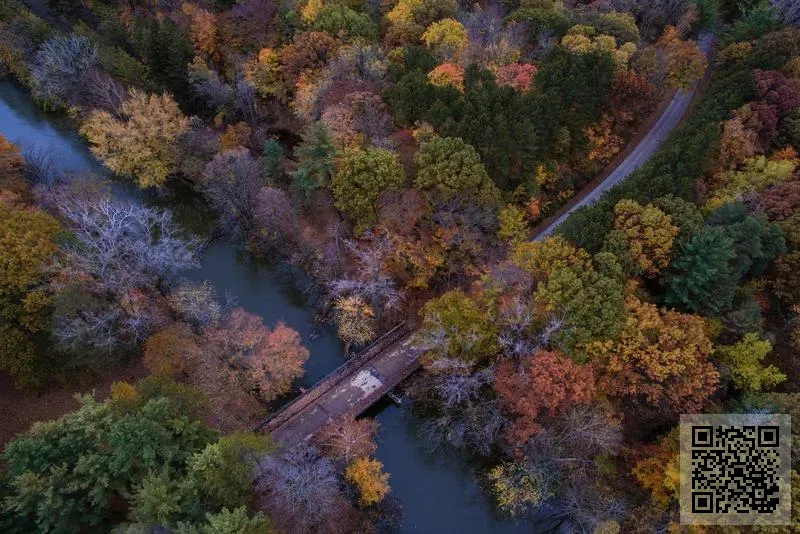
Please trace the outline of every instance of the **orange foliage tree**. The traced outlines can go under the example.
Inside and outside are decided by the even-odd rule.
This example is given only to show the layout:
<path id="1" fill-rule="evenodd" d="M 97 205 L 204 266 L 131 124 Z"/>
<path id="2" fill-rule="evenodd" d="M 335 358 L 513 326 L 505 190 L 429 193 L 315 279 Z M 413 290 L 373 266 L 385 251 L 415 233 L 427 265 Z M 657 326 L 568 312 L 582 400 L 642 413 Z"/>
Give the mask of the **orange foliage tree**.
<path id="1" fill-rule="evenodd" d="M 186 323 L 176 322 L 151 335 L 146 342 L 144 352 L 144 362 L 151 374 L 161 377 L 174 377 L 184 372 L 199 355 L 200 349 L 197 344 L 194 333 Z"/>
<path id="2" fill-rule="evenodd" d="M 533 64 L 517 63 L 513 63 L 498 68 L 496 72 L 496 81 L 498 85 L 511 87 L 516 90 L 524 93 L 530 89 L 534 78 L 537 72 L 537 68 Z"/>
<path id="3" fill-rule="evenodd" d="M 444 63 L 439 65 L 429 72 L 427 76 L 430 83 L 436 86 L 443 87 L 449 85 L 463 92 L 464 88 L 464 69 L 456 64 L 448 63 Z"/>
<path id="4" fill-rule="evenodd" d="M 519 363 L 508 360 L 499 365 L 494 386 L 506 409 L 516 416 L 506 433 L 506 437 L 512 445 L 521 446 L 542 428 L 538 419 L 542 416 L 553 416 L 570 406 L 589 403 L 595 398 L 596 389 L 594 372 L 590 366 L 577 364 L 573 360 L 558 353 L 541 351 Z"/>
<path id="5" fill-rule="evenodd" d="M 703 317 L 661 309 L 652 304 L 644 302 L 633 296 L 629 296 L 626 301 L 628 317 L 616 342 L 597 342 L 589 347 L 589 352 L 596 362 L 604 366 L 605 371 L 600 383 L 602 389 L 614 395 L 643 401 L 654 408 L 670 414 L 699 412 L 716 389 L 719 382 L 719 373 L 709 359 L 713 349 Z"/>
<path id="6" fill-rule="evenodd" d="M 302 345 L 299 334 L 281 322 L 272 331 L 264 325 L 260 317 L 249 313 L 240 308 L 236 308 L 229 313 L 220 327 L 208 329 L 204 335 L 204 343 L 213 354 L 233 368 L 242 371 L 243 386 L 257 395 L 264 401 L 269 401 L 289 391 L 293 380 L 303 374 L 303 366 L 309 355 L 309 351 Z"/>

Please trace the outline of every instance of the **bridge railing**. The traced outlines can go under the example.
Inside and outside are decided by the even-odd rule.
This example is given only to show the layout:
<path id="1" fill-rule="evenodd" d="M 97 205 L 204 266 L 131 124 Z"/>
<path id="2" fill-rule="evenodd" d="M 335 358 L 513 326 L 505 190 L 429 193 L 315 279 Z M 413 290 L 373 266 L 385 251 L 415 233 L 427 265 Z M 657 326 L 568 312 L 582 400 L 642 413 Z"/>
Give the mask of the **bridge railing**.
<path id="1" fill-rule="evenodd" d="M 357 355 L 350 358 L 307 391 L 273 414 L 269 416 L 253 430 L 271 432 L 278 428 L 293 417 L 315 402 L 344 378 L 365 366 L 388 346 L 410 332 L 405 322 L 401 322 L 373 342 Z"/>

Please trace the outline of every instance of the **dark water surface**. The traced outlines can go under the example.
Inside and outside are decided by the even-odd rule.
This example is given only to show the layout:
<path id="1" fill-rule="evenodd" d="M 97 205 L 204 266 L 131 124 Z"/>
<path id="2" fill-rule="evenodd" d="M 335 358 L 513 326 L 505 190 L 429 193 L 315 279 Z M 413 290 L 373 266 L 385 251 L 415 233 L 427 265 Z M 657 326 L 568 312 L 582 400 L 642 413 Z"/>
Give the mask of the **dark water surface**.
<path id="1" fill-rule="evenodd" d="M 390 475 L 391 493 L 401 500 L 404 513 L 402 532 L 432 534 L 512 533 L 553 532 L 554 521 L 542 514 L 542 521 L 512 523 L 498 518 L 488 497 L 477 485 L 473 473 L 475 466 L 460 454 L 446 452 L 431 456 L 416 434 L 416 420 L 405 403 L 400 407 L 382 401 L 370 410 L 370 415 L 377 417 L 381 425 L 377 455 Z M 311 354 L 306 366 L 306 373 L 297 383 L 309 387 L 343 362 L 343 346 L 331 329 L 314 325 L 313 310 L 298 287 L 296 275 L 285 269 L 257 261 L 235 244 L 218 240 L 209 247 L 201 259 L 201 268 L 185 274 L 190 279 L 207 280 L 215 286 L 220 297 L 230 294 L 245 310 L 261 315 L 269 327 L 282 320 L 300 333 Z M 66 123 L 41 112 L 22 88 L 3 80 L 0 84 L 0 132 L 22 149 L 51 150 L 62 172 L 90 171 L 105 174 L 104 168 L 92 157 L 83 139 Z M 112 189 L 116 195 L 170 208 L 177 220 L 193 231 L 200 232 L 213 226 L 213 215 L 192 195 L 176 194 L 162 198 L 145 194 L 129 184 L 115 182 Z"/>

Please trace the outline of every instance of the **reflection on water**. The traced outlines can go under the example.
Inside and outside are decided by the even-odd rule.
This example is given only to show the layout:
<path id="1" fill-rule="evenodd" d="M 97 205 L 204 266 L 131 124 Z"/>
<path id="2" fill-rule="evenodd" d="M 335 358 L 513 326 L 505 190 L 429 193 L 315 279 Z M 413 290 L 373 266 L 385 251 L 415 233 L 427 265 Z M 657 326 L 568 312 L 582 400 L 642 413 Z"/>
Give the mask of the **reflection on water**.
<path id="1" fill-rule="evenodd" d="M 497 518 L 487 496 L 475 482 L 474 465 L 458 453 L 446 453 L 431 457 L 416 434 L 416 421 L 405 402 L 403 408 L 382 402 L 371 409 L 370 415 L 376 416 L 381 424 L 377 456 L 391 476 L 392 493 L 401 500 L 404 512 L 402 532 L 417 533 L 458 534 L 554 532 L 554 523 L 543 514 L 541 521 L 512 523 Z M 304 377 L 297 382 L 309 387 L 342 363 L 343 346 L 330 328 L 321 328 L 313 323 L 313 310 L 296 282 L 303 277 L 289 269 L 275 266 L 276 262 L 255 260 L 236 245 L 217 240 L 206 250 L 199 269 L 186 274 L 192 280 L 207 280 L 214 285 L 221 296 L 228 294 L 248 311 L 262 316 L 267 326 L 282 321 L 298 331 L 311 353 Z M 65 122 L 43 114 L 22 89 L 8 82 L 0 82 L 0 132 L 23 149 L 48 149 L 54 153 L 56 162 L 63 172 L 91 171 L 104 174 L 103 168 L 89 153 L 85 142 Z M 191 231 L 204 234 L 214 225 L 214 216 L 201 199 L 180 183 L 164 195 L 141 192 L 131 184 L 115 181 L 112 187 L 114 194 L 171 209 L 176 220 Z"/>

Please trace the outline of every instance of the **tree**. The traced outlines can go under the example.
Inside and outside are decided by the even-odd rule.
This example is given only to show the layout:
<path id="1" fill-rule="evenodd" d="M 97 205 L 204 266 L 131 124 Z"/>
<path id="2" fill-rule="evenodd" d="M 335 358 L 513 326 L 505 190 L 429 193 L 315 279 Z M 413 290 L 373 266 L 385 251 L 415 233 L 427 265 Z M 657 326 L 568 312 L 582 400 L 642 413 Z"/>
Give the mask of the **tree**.
<path id="1" fill-rule="evenodd" d="M 693 82 L 702 78 L 708 65 L 708 61 L 705 55 L 698 47 L 694 41 L 681 41 L 678 38 L 666 46 L 667 57 L 666 80 L 667 84 L 674 88 L 689 88 Z"/>
<path id="2" fill-rule="evenodd" d="M 206 164 L 201 180 L 200 187 L 210 199 L 215 208 L 221 213 L 226 228 L 233 229 L 241 228 L 247 236 L 257 230 L 259 215 L 259 195 L 265 181 L 261 164 L 247 150 L 242 147 L 223 151 L 217 154 L 212 161 Z"/>
<path id="3" fill-rule="evenodd" d="M 643 206 L 632 200 L 622 200 L 615 205 L 614 224 L 615 230 L 621 233 L 627 243 L 630 255 L 645 275 L 651 277 L 655 276 L 669 263 L 673 242 L 679 231 L 677 227 L 673 225 L 670 217 L 651 204 Z"/>
<path id="4" fill-rule="evenodd" d="M 359 39 L 374 40 L 378 33 L 377 28 L 370 18 L 368 14 L 357 12 L 343 4 L 324 5 L 316 15 L 311 25 L 313 29 L 351 40 Z"/>
<path id="5" fill-rule="evenodd" d="M 596 255 L 593 261 L 579 261 L 563 267 L 555 266 L 546 280 L 537 286 L 535 294 L 535 301 L 538 311 L 546 316 L 563 317 L 563 328 L 554 334 L 554 340 L 575 358 L 582 358 L 582 353 L 586 344 L 597 339 L 613 339 L 619 330 L 624 318 L 623 292 L 624 286 L 624 278 L 620 264 L 612 254 L 603 251 Z"/>
<path id="6" fill-rule="evenodd" d="M 190 473 L 193 456 L 215 441 L 215 433 L 206 428 L 197 420 L 188 418 L 171 396 L 162 394 L 150 398 L 135 390 L 134 400 L 123 410 L 118 405 L 119 395 L 101 404 L 88 396 L 81 399 L 80 408 L 54 421 L 36 423 L 30 430 L 11 441 L 2 454 L 10 484 L 2 506 L 6 528 L 14 532 L 76 532 L 84 530 L 109 531 L 120 521 L 119 506 L 132 504 L 132 520 L 143 520 L 142 529 L 157 523 L 175 527 L 178 521 L 204 521 L 206 512 L 216 513 L 219 509 Z M 241 493 L 236 506 L 245 506 L 252 495 Z M 36 498 L 43 494 L 52 495 L 49 499 Z"/>
<path id="7" fill-rule="evenodd" d="M 524 93 L 530 90 L 534 78 L 537 72 L 536 65 L 525 63 L 512 63 L 498 68 L 496 73 L 497 83 L 500 86 L 508 86 L 520 92 Z"/>
<path id="8" fill-rule="evenodd" d="M 268 436 L 249 433 L 235 433 L 221 438 L 193 455 L 188 462 L 189 476 L 195 480 L 205 495 L 209 496 L 219 506 L 234 508 L 248 502 L 252 495 L 254 473 L 263 455 L 274 451 L 275 446 Z"/>
<path id="9" fill-rule="evenodd" d="M 730 267 L 730 261 L 734 258 L 733 241 L 718 228 L 703 228 L 681 243 L 675 257 L 662 278 L 662 282 L 666 288 L 664 302 L 679 309 L 697 313 L 714 314 L 727 310 L 731 307 L 736 279 Z"/>
<path id="10" fill-rule="evenodd" d="M 434 359 L 455 359 L 471 365 L 489 358 L 498 351 L 496 326 L 485 309 L 485 305 L 468 296 L 459 290 L 452 290 L 426 303 L 421 310 L 422 322 L 417 332 L 416 344 L 428 351 Z"/>
<path id="11" fill-rule="evenodd" d="M 654 502 L 665 509 L 671 502 L 679 499 L 680 481 L 679 450 L 679 441 L 677 432 L 672 431 L 661 439 L 658 444 L 646 447 L 646 457 L 637 461 L 633 468 L 632 473 L 639 483 L 650 492 Z"/>
<path id="12" fill-rule="evenodd" d="M 717 346 L 715 355 L 723 365 L 722 372 L 730 379 L 737 388 L 747 393 L 756 393 L 766 388 L 770 388 L 786 380 L 787 376 L 772 365 L 764 366 L 761 362 L 772 349 L 772 344 L 768 341 L 759 339 L 758 335 L 754 333 L 748 333 L 734 345 L 722 346 Z"/>
<path id="13" fill-rule="evenodd" d="M 37 52 L 31 70 L 31 81 L 36 95 L 41 98 L 57 102 L 76 103 L 79 99 L 81 85 L 88 74 L 98 64 L 98 55 L 96 47 L 85 37 L 74 35 L 66 36 L 57 36 L 50 39 L 43 44 Z"/>
<path id="14" fill-rule="evenodd" d="M 405 180 L 402 168 L 396 154 L 388 150 L 379 148 L 367 148 L 366 150 L 350 149 L 343 152 L 337 160 L 335 173 L 330 184 L 338 209 L 355 219 L 357 232 L 365 230 L 375 222 L 378 196 L 385 191 L 402 189 Z"/>
<path id="15" fill-rule="evenodd" d="M 196 359 L 200 350 L 193 332 L 187 324 L 176 322 L 156 332 L 147 339 L 144 350 L 144 364 L 153 376 L 173 378 L 182 374 L 192 361 Z"/>
<path id="16" fill-rule="evenodd" d="M 413 185 L 418 188 L 437 191 L 446 196 L 452 195 L 458 192 L 465 192 L 476 195 L 484 199 L 490 199 L 495 196 L 496 191 L 485 170 L 475 149 L 460 138 L 441 137 L 436 136 L 431 139 L 422 143 L 415 157 L 415 161 L 418 166 L 418 173 Z"/>
<path id="17" fill-rule="evenodd" d="M 358 419 L 347 415 L 343 415 L 329 423 L 316 435 L 315 441 L 326 455 L 336 460 L 348 465 L 358 458 L 368 457 L 375 453 L 377 447 L 375 440 L 379 425 L 376 419 L 366 417 Z"/>
<path id="18" fill-rule="evenodd" d="M 189 90 L 187 72 L 187 65 L 191 63 L 194 55 L 191 41 L 184 31 L 180 28 L 168 17 L 159 19 L 155 17 L 136 17 L 133 28 L 133 47 L 147 68 L 147 73 L 156 83 L 160 89 L 169 91 L 178 99 L 185 103 Z"/>
<path id="19" fill-rule="evenodd" d="M 262 476 L 256 484 L 262 503 L 266 510 L 282 529 L 290 533 L 318 532 L 325 533 L 341 533 L 348 532 L 347 516 L 350 511 L 349 506 L 341 493 L 339 480 L 336 469 L 330 460 L 320 455 L 315 448 L 304 445 L 290 450 L 279 456 L 267 456 L 262 463 Z"/>
<path id="20" fill-rule="evenodd" d="M 494 387 L 501 399 L 505 408 L 515 416 L 512 424 L 506 430 L 506 437 L 513 447 L 521 448 L 529 438 L 542 429 L 541 422 L 543 418 L 552 417 L 570 407 L 591 402 L 595 396 L 595 379 L 591 367 L 578 364 L 558 353 L 542 351 L 523 359 L 519 363 L 509 360 L 502 362 L 498 369 Z"/>
<path id="21" fill-rule="evenodd" d="M 0 190 L 10 191 L 20 197 L 27 192 L 26 185 L 23 180 L 23 176 L 25 169 L 25 161 L 20 152 L 17 146 L 9 142 L 6 137 L 0 134 Z"/>
<path id="22" fill-rule="evenodd" d="M 87 275 L 91 276 L 90 287 L 99 291 L 111 291 L 120 295 L 134 288 L 153 288 L 180 271 L 196 267 L 197 240 L 186 237 L 167 211 L 118 200 L 103 199 L 94 201 L 65 199 L 58 206 L 61 215 L 73 233 L 73 239 L 64 246 L 64 279 L 85 280 Z"/>
<path id="23" fill-rule="evenodd" d="M 0 203 L 0 368 L 11 373 L 18 386 L 31 386 L 39 384 L 44 376 L 38 368 L 38 358 L 35 335 L 45 326 L 49 298 L 39 287 L 46 279 L 48 271 L 53 264 L 57 248 L 56 237 L 62 230 L 57 221 L 42 211 L 31 209 L 18 209 L 7 207 Z"/>
<path id="24" fill-rule="evenodd" d="M 312 71 L 323 67 L 327 64 L 336 48 L 337 44 L 333 37 L 326 32 L 313 31 L 295 33 L 292 43 L 282 48 L 280 52 L 280 61 L 285 75 L 290 86 L 294 86 L 299 76 L 305 71 Z"/>
<path id="25" fill-rule="evenodd" d="M 489 479 L 492 483 L 492 489 L 500 509 L 511 516 L 516 516 L 532 508 L 536 508 L 550 496 L 549 485 L 541 473 L 522 464 L 514 462 L 504 462 L 491 469 L 488 475 Z"/>
<path id="26" fill-rule="evenodd" d="M 220 47 L 224 38 L 220 33 L 220 26 L 214 13 L 208 11 L 198 6 L 186 2 L 182 4 L 182 12 L 190 18 L 190 36 L 194 46 L 195 53 L 202 57 L 215 61 L 219 61 L 221 57 Z"/>
<path id="27" fill-rule="evenodd" d="M 217 299 L 215 287 L 205 281 L 201 283 L 188 282 L 175 289 L 168 295 L 167 300 L 172 311 L 182 320 L 198 329 L 217 324 L 222 314 L 222 308 Z"/>
<path id="28" fill-rule="evenodd" d="M 709 226 L 721 228 L 725 234 L 732 238 L 734 255 L 730 265 L 734 275 L 740 278 L 750 275 L 756 276 L 763 275 L 774 259 L 786 251 L 785 239 L 782 232 L 778 226 L 768 222 L 763 214 L 752 216 L 746 206 L 740 203 L 728 203 L 714 211 L 706 221 Z"/>
<path id="29" fill-rule="evenodd" d="M 433 23 L 428 26 L 422 36 L 422 39 L 428 47 L 434 48 L 439 50 L 443 57 L 449 57 L 455 54 L 465 46 L 468 38 L 467 33 L 463 25 L 459 22 L 451 18 L 447 18 Z"/>
<path id="30" fill-rule="evenodd" d="M 442 63 L 427 73 L 427 80 L 434 86 L 441 87 L 451 86 L 461 92 L 464 92 L 464 69 L 458 65 L 451 63 Z"/>
<path id="31" fill-rule="evenodd" d="M 318 188 L 326 186 L 335 169 L 334 161 L 337 151 L 330 135 L 321 123 L 315 123 L 304 134 L 302 143 L 295 150 L 295 156 L 298 162 L 297 170 L 293 173 L 293 177 L 298 186 L 308 197 Z"/>
<path id="32" fill-rule="evenodd" d="M 81 133 L 87 137 L 92 145 L 92 152 L 104 161 L 105 165 L 116 173 L 134 178 L 141 188 L 145 188 L 164 185 L 168 175 L 176 171 L 176 163 L 173 145 L 178 137 L 188 129 L 188 121 L 183 115 L 172 97 L 165 93 L 160 95 L 150 94 L 132 90 L 128 98 L 121 107 L 121 120 L 104 111 L 93 111 L 81 129 Z"/>
<path id="33" fill-rule="evenodd" d="M 339 336 L 346 344 L 345 354 L 349 354 L 350 344 L 362 345 L 372 340 L 375 336 L 375 310 L 359 296 L 337 297 L 334 306 L 334 310 Z"/>
<path id="34" fill-rule="evenodd" d="M 525 241 L 530 233 L 530 228 L 525 218 L 525 212 L 520 208 L 513 204 L 508 204 L 499 211 L 498 215 L 499 225 L 498 236 L 513 245 Z"/>
<path id="35" fill-rule="evenodd" d="M 382 471 L 383 465 L 380 461 L 374 459 L 362 457 L 355 460 L 348 466 L 345 472 L 345 478 L 357 487 L 360 495 L 359 501 L 362 506 L 368 506 L 376 504 L 383 500 L 389 492 L 390 489 L 388 484 L 389 474 Z"/>
<path id="36" fill-rule="evenodd" d="M 204 334 L 204 345 L 221 361 L 226 362 L 236 368 L 241 369 L 247 389 L 252 391 L 265 401 L 270 401 L 289 391 L 293 380 L 303 374 L 303 365 L 308 358 L 309 352 L 302 344 L 298 333 L 281 322 L 273 329 L 266 327 L 259 316 L 247 312 L 240 308 L 234 308 L 225 318 L 219 327 L 207 329 Z"/>
<path id="37" fill-rule="evenodd" d="M 638 402 L 643 402 L 659 412 L 673 416 L 677 414 L 699 412 L 717 388 L 720 374 L 709 360 L 713 347 L 706 333 L 706 325 L 701 317 L 661 309 L 630 295 L 626 300 L 628 316 L 616 342 L 597 343 L 589 348 L 590 357 L 604 368 L 604 375 L 600 381 L 601 387 L 615 396 L 626 397 Z"/>

